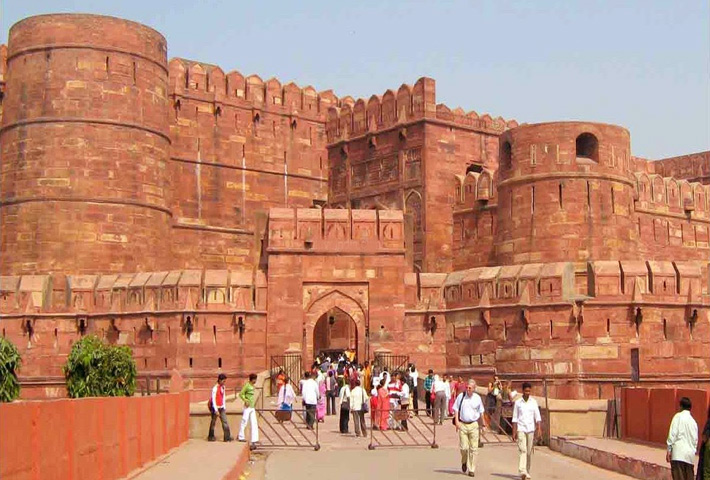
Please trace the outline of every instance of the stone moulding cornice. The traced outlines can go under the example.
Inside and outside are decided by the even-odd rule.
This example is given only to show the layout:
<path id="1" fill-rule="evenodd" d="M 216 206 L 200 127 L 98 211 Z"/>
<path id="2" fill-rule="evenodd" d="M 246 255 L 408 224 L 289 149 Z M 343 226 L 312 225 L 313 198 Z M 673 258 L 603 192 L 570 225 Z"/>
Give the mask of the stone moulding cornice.
<path id="1" fill-rule="evenodd" d="M 107 47 L 92 45 L 67 43 L 61 44 L 54 44 L 36 45 L 13 51 L 7 55 L 7 63 L 19 56 L 30 53 L 41 52 L 59 49 L 79 49 L 90 50 L 100 52 L 118 53 L 142 59 L 151 63 L 157 66 L 167 74 L 169 74 L 167 66 L 167 58 L 165 64 L 160 63 L 154 59 L 137 52 L 127 50 L 113 47 Z"/>
<path id="2" fill-rule="evenodd" d="M 498 188 L 509 185 L 542 181 L 550 181 L 568 179 L 596 179 L 610 181 L 614 181 L 625 184 L 633 188 L 635 187 L 636 181 L 623 176 L 603 173 L 585 172 L 550 172 L 542 174 L 536 174 L 524 175 L 499 181 L 497 185 Z"/>
<path id="3" fill-rule="evenodd" d="M 229 314 L 258 315 L 265 316 L 268 312 L 261 310 L 252 310 L 214 309 L 203 310 L 199 309 L 188 310 L 182 309 L 174 309 L 172 310 L 147 310 L 127 311 L 115 312 L 117 311 L 101 312 L 63 312 L 55 313 L 47 312 L 27 314 L 28 313 L 14 313 L 8 314 L 0 313 L 0 319 L 23 318 L 30 316 L 33 318 L 87 318 L 112 317 L 125 317 L 147 315 L 154 315 L 158 316 L 180 314 L 188 313 L 200 315 L 211 314 Z"/>
<path id="4" fill-rule="evenodd" d="M 0 129 L 0 134 L 14 128 L 39 124 L 81 123 L 86 124 L 91 124 L 106 125 L 139 130 L 145 132 L 160 136 L 170 144 L 172 143 L 171 139 L 168 133 L 139 124 L 128 122 L 121 122 L 108 119 L 96 118 L 64 117 L 38 117 L 30 119 L 21 120 L 3 125 Z"/>
<path id="5" fill-rule="evenodd" d="M 272 247 L 268 247 L 267 252 L 271 254 L 289 254 L 315 256 L 329 256 L 336 255 L 340 256 L 355 255 L 363 255 L 361 254 L 380 256 L 400 256 L 405 254 L 405 249 L 401 248 L 396 248 L 388 249 L 385 247 L 380 247 L 380 249 L 373 251 L 364 251 L 356 249 L 351 251 L 344 249 L 333 250 L 311 251 L 300 248 Z"/>
<path id="6" fill-rule="evenodd" d="M 254 231 L 244 229 L 224 227 L 205 225 L 182 223 L 173 223 L 172 228 L 195 230 L 209 231 L 214 232 L 236 234 L 250 235 L 254 235 Z"/>
<path id="7" fill-rule="evenodd" d="M 249 167 L 244 167 L 237 165 L 232 165 L 221 163 L 217 163 L 201 161 L 194 159 L 190 159 L 182 157 L 171 156 L 170 160 L 179 162 L 204 165 L 237 170 L 242 170 L 252 172 L 268 174 L 278 176 L 282 176 L 307 179 L 327 183 L 328 179 L 326 178 L 309 175 L 294 173 L 288 173 L 281 171 L 273 171 Z"/>
<path id="8" fill-rule="evenodd" d="M 177 99 L 183 99 L 222 106 L 228 106 L 251 112 L 267 113 L 270 115 L 275 115 L 291 119 L 309 121 L 321 124 L 325 124 L 325 118 L 322 118 L 318 115 L 313 116 L 305 115 L 306 111 L 299 110 L 287 111 L 279 111 L 270 107 L 265 103 L 261 105 L 256 104 L 249 100 L 225 96 L 224 98 L 217 100 L 213 92 L 200 92 L 205 96 L 210 96 L 214 98 L 205 98 L 201 96 L 191 95 L 177 92 L 172 88 L 169 95 Z M 282 106 L 279 108 L 287 108 Z"/>
<path id="9" fill-rule="evenodd" d="M 106 204 L 126 206 L 131 206 L 151 209 L 163 212 L 172 217 L 173 215 L 171 210 L 165 207 L 153 204 L 131 200 L 117 199 L 105 199 L 86 197 L 35 197 L 31 198 L 25 197 L 18 197 L 0 201 L 0 207 L 33 202 L 69 202 L 92 203 Z"/>
<path id="10" fill-rule="evenodd" d="M 422 116 L 408 121 L 395 124 L 378 130 L 365 132 L 364 133 L 337 140 L 327 144 L 328 148 L 336 147 L 352 141 L 371 138 L 370 137 L 409 127 L 419 123 L 428 123 L 443 126 L 457 128 L 463 130 L 497 136 L 503 133 L 505 130 L 500 131 L 496 130 L 469 126 L 428 116 Z"/>
<path id="11" fill-rule="evenodd" d="M 598 306 L 624 307 L 641 306 L 677 307 L 682 308 L 689 307 L 710 308 L 710 303 L 694 302 L 682 302 L 650 301 L 646 300 L 639 302 L 634 302 L 630 300 L 624 301 L 602 301 L 586 300 L 584 304 L 586 308 Z M 406 309 L 404 314 L 424 314 L 428 313 L 441 314 L 468 311 L 476 311 L 494 309 L 514 309 L 522 307 L 519 303 L 508 303 L 504 304 L 493 304 L 489 306 L 470 306 L 445 309 L 440 308 L 436 309 Z M 570 308 L 572 304 L 569 302 L 561 302 L 533 303 L 524 307 L 531 310 L 552 307 L 565 307 Z"/>
<path id="12" fill-rule="evenodd" d="M 680 213 L 657 211 L 656 210 L 636 207 L 634 209 L 636 213 L 642 213 L 651 215 L 657 217 L 662 217 L 682 219 L 683 220 L 697 222 L 706 224 L 710 224 L 710 218 L 700 218 L 695 214 L 685 215 L 687 214 Z"/>

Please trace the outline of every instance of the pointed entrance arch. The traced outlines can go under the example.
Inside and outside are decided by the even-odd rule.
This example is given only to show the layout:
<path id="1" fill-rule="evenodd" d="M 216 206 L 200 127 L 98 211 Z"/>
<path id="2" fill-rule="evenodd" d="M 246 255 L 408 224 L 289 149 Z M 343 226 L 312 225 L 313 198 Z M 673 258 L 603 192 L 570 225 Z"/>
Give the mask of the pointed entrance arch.
<path id="1" fill-rule="evenodd" d="M 334 349 L 346 344 L 354 346 L 356 350 L 356 356 L 361 359 L 366 357 L 367 346 L 365 340 L 365 333 L 367 321 L 366 308 L 358 301 L 351 296 L 336 288 L 324 293 L 314 300 L 307 306 L 304 320 L 304 362 L 308 365 L 318 352 L 317 349 L 337 345 Z M 331 316 L 334 320 L 331 325 Z M 335 338 L 336 343 L 332 344 Z"/>
<path id="2" fill-rule="evenodd" d="M 357 355 L 358 349 L 357 326 L 352 318 L 345 312 L 338 307 L 334 307 L 319 318 L 314 327 L 313 340 L 314 355 L 324 353 L 331 356 L 337 352 L 352 351 Z"/>

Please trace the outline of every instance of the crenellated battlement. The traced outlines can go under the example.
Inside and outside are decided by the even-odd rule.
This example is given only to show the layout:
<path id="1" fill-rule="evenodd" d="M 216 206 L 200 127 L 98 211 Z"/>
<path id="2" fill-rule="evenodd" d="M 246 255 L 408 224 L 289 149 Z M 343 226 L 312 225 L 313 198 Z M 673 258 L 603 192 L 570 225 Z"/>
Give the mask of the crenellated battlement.
<path id="1" fill-rule="evenodd" d="M 663 303 L 688 305 L 705 308 L 710 302 L 710 286 L 708 282 L 708 264 L 680 261 L 649 261 L 594 261 L 583 264 L 576 264 L 571 262 L 543 263 L 473 268 L 449 273 L 439 286 L 447 308 L 477 307 L 488 308 L 498 305 L 518 305 L 522 308 L 528 308 L 536 305 L 547 306 L 552 302 L 568 303 L 579 310 L 579 305 L 599 301 L 620 301 L 641 306 L 645 303 Z"/>
<path id="2" fill-rule="evenodd" d="M 691 219 L 710 219 L 710 206 L 708 202 L 710 195 L 710 185 L 704 185 L 698 182 L 690 182 L 686 180 L 642 172 L 635 173 L 636 183 L 635 187 L 636 207 L 645 210 L 651 210 L 658 213 L 667 213 L 686 214 Z"/>
<path id="3" fill-rule="evenodd" d="M 501 117 L 493 118 L 487 114 L 480 116 L 474 111 L 467 113 L 461 108 L 452 110 L 445 105 L 436 103 L 435 80 L 423 76 L 412 85 L 403 84 L 395 91 L 389 89 L 382 95 L 373 95 L 367 100 L 363 99 L 353 100 L 349 97 L 341 99 L 340 105 L 331 107 L 327 114 L 326 127 L 328 143 L 333 143 L 388 129 L 398 125 L 403 125 L 426 118 L 433 121 L 439 121 L 481 132 L 497 135 L 508 129 L 519 125 L 515 120 L 507 121 Z"/>
<path id="4" fill-rule="evenodd" d="M 318 92 L 312 86 L 300 87 L 292 82 L 283 85 L 278 79 L 272 78 L 265 81 L 255 74 L 246 76 L 235 70 L 226 73 L 218 66 L 198 62 L 180 58 L 172 58 L 169 63 L 169 93 L 175 97 L 186 97 L 214 103 L 214 113 L 218 115 L 220 104 L 224 103 L 293 116 L 302 116 L 324 120 L 326 112 L 332 106 L 341 104 L 338 98 L 331 90 Z"/>
<path id="5" fill-rule="evenodd" d="M 364 252 L 381 251 L 404 253 L 404 221 L 403 212 L 398 210 L 373 210 L 281 208 L 272 208 L 269 213 L 268 228 L 268 252 L 292 251 L 297 252 L 316 252 L 323 251 L 360 253 Z"/>
<path id="6" fill-rule="evenodd" d="M 640 173 L 652 174 L 656 174 L 666 177 L 673 177 L 680 180 L 686 180 L 690 182 L 698 182 L 706 185 L 710 184 L 710 151 L 706 151 L 655 160 L 651 160 L 640 157 L 634 157 L 636 171 Z"/>
<path id="7" fill-rule="evenodd" d="M 78 317 L 96 315 L 117 314 L 148 314 L 158 312 L 194 312 L 201 310 L 227 309 L 237 311 L 255 311 L 264 310 L 266 282 L 263 272 L 248 270 L 206 270 L 182 270 L 113 274 L 81 275 L 40 275 L 0 276 L 0 310 L 5 315 L 33 317 L 44 313 L 59 314 L 74 314 Z"/>

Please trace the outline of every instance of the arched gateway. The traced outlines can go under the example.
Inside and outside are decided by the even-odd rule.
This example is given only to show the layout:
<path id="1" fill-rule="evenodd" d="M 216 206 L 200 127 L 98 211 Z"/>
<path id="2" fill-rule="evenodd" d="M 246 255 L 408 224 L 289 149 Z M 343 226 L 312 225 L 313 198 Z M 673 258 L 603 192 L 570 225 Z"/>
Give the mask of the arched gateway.
<path id="1" fill-rule="evenodd" d="M 292 209 L 274 208 L 269 211 L 268 228 L 268 280 L 267 321 L 265 332 L 269 355 L 279 355 L 300 350 L 304 365 L 310 365 L 315 355 L 322 351 L 333 353 L 348 349 L 354 350 L 358 359 L 363 361 L 377 348 L 394 348 L 394 339 L 403 338 L 404 308 L 404 281 L 406 265 L 403 235 L 403 216 L 401 211 Z"/>

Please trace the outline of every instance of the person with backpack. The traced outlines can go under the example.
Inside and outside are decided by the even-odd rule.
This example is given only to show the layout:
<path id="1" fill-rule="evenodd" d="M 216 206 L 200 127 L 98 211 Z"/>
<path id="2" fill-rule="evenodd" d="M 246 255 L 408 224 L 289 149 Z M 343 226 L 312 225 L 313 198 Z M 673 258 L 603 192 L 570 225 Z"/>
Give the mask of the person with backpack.
<path id="1" fill-rule="evenodd" d="M 225 442 L 229 442 L 233 440 L 230 430 L 226 413 L 225 394 L 225 385 L 227 377 L 224 373 L 220 373 L 217 378 L 217 382 L 213 387 L 210 398 L 208 401 L 208 408 L 211 414 L 211 418 L 208 436 L 208 441 L 217 441 L 214 433 L 217 416 L 219 416 L 222 426 Z"/>
<path id="2" fill-rule="evenodd" d="M 336 404 L 335 400 L 339 392 L 338 383 L 333 370 L 329 370 L 325 381 L 326 383 L 326 415 L 335 415 L 336 411 Z"/>

